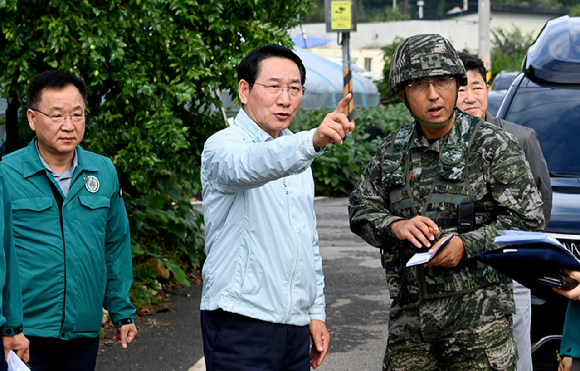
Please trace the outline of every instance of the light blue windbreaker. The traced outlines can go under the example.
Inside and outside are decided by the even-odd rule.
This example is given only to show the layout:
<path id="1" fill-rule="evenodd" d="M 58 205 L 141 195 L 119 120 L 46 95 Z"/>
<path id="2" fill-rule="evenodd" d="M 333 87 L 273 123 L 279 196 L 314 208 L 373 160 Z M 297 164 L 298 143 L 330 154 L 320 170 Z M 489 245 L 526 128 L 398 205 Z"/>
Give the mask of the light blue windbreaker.
<path id="1" fill-rule="evenodd" d="M 314 130 L 293 134 L 287 129 L 282 137 L 265 142 L 262 135 L 263 130 L 241 109 L 232 126 L 215 134 L 206 141 L 202 156 L 201 178 L 206 234 L 206 260 L 203 270 L 203 287 L 201 310 L 222 310 L 269 322 L 302 326 L 307 325 L 314 319 L 325 321 L 324 281 L 313 206 L 314 187 L 310 165 L 322 152 L 315 149 L 312 142 Z"/>

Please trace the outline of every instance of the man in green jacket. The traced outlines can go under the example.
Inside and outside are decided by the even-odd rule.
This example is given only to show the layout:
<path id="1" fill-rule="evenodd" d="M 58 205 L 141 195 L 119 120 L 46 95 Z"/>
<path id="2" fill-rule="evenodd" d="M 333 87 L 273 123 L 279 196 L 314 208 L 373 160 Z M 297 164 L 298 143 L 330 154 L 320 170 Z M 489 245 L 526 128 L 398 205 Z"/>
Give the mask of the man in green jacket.
<path id="1" fill-rule="evenodd" d="M 29 359 L 29 342 L 22 333 L 23 329 L 22 299 L 17 258 L 12 237 L 12 214 L 10 201 L 6 187 L 4 173 L 0 167 L 0 213 L 2 220 L 0 223 L 0 241 L 2 241 L 3 254 L 0 254 L 0 289 L 2 294 L 0 304 L 0 330 L 5 353 L 5 360 L 0 362 L 0 371 L 7 370 L 7 366 L 6 361 L 11 350 L 15 351 L 17 355 L 27 363 Z"/>
<path id="2" fill-rule="evenodd" d="M 134 322 L 135 310 L 129 299 L 132 276 L 130 236 L 128 220 L 115 168 L 108 158 L 83 150 L 79 145 L 85 129 L 87 91 L 83 80 L 73 74 L 60 71 L 47 71 L 35 76 L 30 82 L 27 92 L 29 126 L 37 135 L 28 146 L 5 157 L 1 165 L 10 188 L 13 217 L 14 240 L 19 261 L 24 313 L 24 332 L 31 342 L 30 364 L 35 371 L 50 370 L 95 370 L 103 306 L 107 309 L 117 330 L 116 339 L 121 341 L 123 347 L 132 342 L 137 332 Z"/>

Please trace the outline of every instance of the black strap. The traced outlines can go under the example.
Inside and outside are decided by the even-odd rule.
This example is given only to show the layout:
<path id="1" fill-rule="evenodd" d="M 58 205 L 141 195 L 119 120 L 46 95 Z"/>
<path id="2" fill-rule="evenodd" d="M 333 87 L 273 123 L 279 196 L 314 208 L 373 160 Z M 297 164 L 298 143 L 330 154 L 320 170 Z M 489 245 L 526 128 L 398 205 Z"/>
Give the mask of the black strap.
<path id="1" fill-rule="evenodd" d="M 457 225 L 458 233 L 463 233 L 471 231 L 475 229 L 475 207 L 473 202 L 461 203 L 463 204 L 458 205 L 458 218 Z"/>
<path id="2" fill-rule="evenodd" d="M 56 187 L 56 186 L 51 179 L 48 179 L 50 186 L 59 209 L 61 230 L 64 240 L 64 233 L 63 220 L 62 211 L 63 203 L 64 199 L 63 199 L 62 195 Z M 49 173 L 47 176 L 52 177 Z"/>

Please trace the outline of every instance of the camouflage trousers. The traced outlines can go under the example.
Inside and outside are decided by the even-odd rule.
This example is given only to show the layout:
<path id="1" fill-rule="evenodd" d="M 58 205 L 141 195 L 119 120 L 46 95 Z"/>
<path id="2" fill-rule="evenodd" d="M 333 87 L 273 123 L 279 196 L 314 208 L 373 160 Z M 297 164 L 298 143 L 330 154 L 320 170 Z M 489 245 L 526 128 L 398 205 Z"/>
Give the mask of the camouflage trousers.
<path id="1" fill-rule="evenodd" d="M 383 371 L 406 371 L 410 370 L 431 371 L 497 370 L 516 371 L 517 353 L 517 347 L 512 334 L 512 317 L 509 315 L 480 326 L 461 330 L 451 333 L 449 337 L 441 338 L 429 343 L 421 343 L 411 342 L 407 339 L 390 334 L 383 364 Z"/>

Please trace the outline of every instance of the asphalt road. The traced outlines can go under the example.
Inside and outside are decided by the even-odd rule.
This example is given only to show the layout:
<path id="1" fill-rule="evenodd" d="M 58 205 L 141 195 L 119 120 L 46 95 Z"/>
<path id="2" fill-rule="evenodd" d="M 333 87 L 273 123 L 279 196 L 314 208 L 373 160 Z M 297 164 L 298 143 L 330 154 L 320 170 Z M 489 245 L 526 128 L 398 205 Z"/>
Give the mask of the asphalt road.
<path id="1" fill-rule="evenodd" d="M 331 337 L 330 350 L 319 371 L 380 371 L 387 337 L 389 299 L 378 250 L 351 233 L 348 225 L 347 198 L 330 198 L 315 200 L 320 246 L 326 283 L 325 291 L 327 307 L 327 324 Z M 171 292 L 172 302 L 160 307 L 151 315 L 138 319 L 139 335 L 129 349 L 121 349 L 120 345 L 109 340 L 102 341 L 97 362 L 97 371 L 111 370 L 120 367 L 125 371 L 204 371 L 202 342 L 199 321 L 200 285 L 193 285 L 189 288 L 179 288 Z"/>

